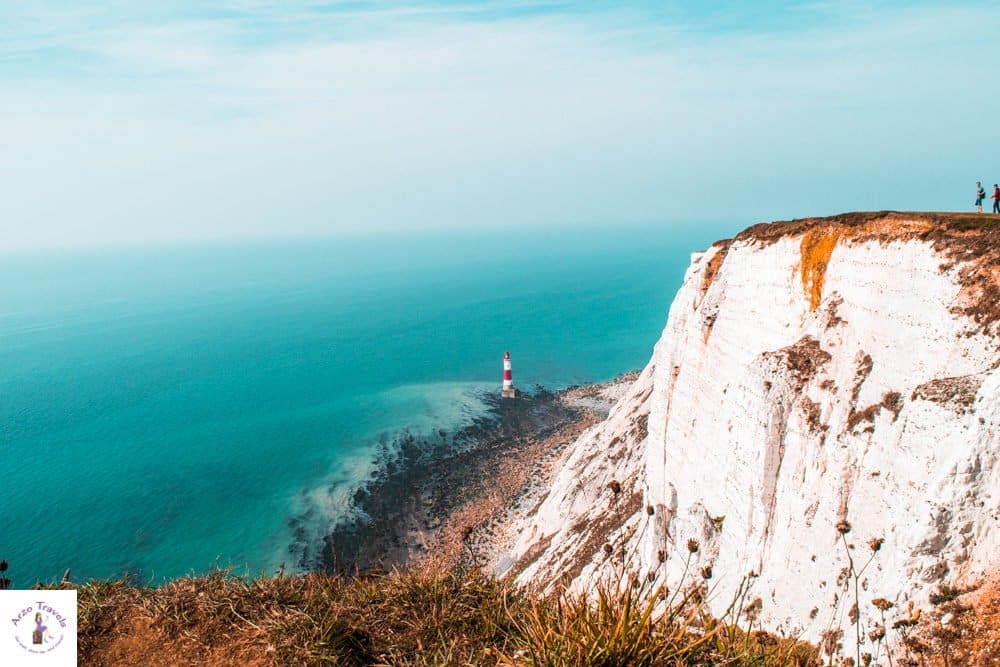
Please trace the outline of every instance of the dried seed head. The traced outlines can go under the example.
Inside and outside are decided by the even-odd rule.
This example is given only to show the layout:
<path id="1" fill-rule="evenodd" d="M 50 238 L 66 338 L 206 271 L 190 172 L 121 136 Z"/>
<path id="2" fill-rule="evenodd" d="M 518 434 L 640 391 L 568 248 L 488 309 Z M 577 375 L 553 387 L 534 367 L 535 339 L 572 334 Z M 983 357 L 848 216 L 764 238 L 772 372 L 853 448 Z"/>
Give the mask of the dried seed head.
<path id="1" fill-rule="evenodd" d="M 866 652 L 861 655 L 862 667 L 868 667 L 871 663 L 873 658 L 872 654 Z"/>
<path id="2" fill-rule="evenodd" d="M 650 505 L 651 506 L 647 506 L 646 511 L 648 516 L 653 516 L 655 512 L 654 507 Z"/>
<path id="3" fill-rule="evenodd" d="M 699 549 L 699 543 L 696 539 L 690 538 L 687 542 L 687 548 L 690 553 L 696 553 Z"/>
<path id="4" fill-rule="evenodd" d="M 701 568 L 700 573 L 703 579 L 710 579 L 712 576 L 712 567 L 709 565 Z"/>
<path id="5" fill-rule="evenodd" d="M 821 646 L 824 652 L 831 656 L 840 651 L 841 647 L 840 641 L 843 635 L 843 631 L 839 629 L 835 630 L 825 630 L 820 634 Z"/>
<path id="6" fill-rule="evenodd" d="M 887 611 L 889 609 L 894 606 L 894 603 L 883 598 L 876 598 L 872 600 L 872 604 L 877 608 L 883 611 Z"/>
<path id="7" fill-rule="evenodd" d="M 842 519 L 836 525 L 836 530 L 841 534 L 845 534 L 851 531 L 851 525 L 847 521 Z"/>
<path id="8" fill-rule="evenodd" d="M 743 612 L 748 621 L 753 622 L 758 618 L 763 606 L 761 597 L 757 597 L 747 605 Z"/>
<path id="9" fill-rule="evenodd" d="M 873 552 L 878 552 L 881 548 L 884 542 L 884 538 L 873 538 L 868 542 L 869 546 Z"/>
<path id="10" fill-rule="evenodd" d="M 603 551 L 607 556 L 611 556 L 613 552 L 613 549 L 611 545 L 606 543 L 603 547 Z"/>
<path id="11" fill-rule="evenodd" d="M 665 550 L 658 550 L 657 554 L 658 562 L 663 564 L 666 560 L 666 554 Z"/>
<path id="12" fill-rule="evenodd" d="M 608 487 L 612 492 L 616 496 L 621 492 L 622 488 L 620 483 L 616 480 L 612 480 L 609 484 Z"/>
<path id="13" fill-rule="evenodd" d="M 883 626 L 877 624 L 870 632 L 869 630 L 868 636 L 871 641 L 879 641 L 885 637 L 885 630 Z"/>
<path id="14" fill-rule="evenodd" d="M 766 631 L 758 630 L 753 635 L 756 641 L 759 645 L 767 647 L 772 646 L 776 646 L 779 642 L 777 638 Z"/>

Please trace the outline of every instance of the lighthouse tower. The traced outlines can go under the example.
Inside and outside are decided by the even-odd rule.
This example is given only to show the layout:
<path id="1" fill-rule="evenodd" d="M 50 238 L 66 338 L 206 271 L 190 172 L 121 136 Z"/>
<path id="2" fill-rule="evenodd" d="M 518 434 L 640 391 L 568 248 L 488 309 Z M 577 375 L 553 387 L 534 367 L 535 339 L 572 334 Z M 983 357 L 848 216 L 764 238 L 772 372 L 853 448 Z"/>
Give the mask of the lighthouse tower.
<path id="1" fill-rule="evenodd" d="M 511 360 L 509 351 L 505 351 L 503 362 L 503 375 L 502 398 L 516 398 L 516 390 L 514 387 L 512 379 Z"/>

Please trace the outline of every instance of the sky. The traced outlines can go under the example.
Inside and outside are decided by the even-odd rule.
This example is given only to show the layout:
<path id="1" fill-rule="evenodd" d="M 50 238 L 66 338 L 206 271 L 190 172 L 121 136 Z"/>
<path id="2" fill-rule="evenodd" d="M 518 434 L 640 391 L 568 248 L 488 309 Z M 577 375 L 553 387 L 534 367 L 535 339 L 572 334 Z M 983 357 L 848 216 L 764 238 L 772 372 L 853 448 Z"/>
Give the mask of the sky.
<path id="1" fill-rule="evenodd" d="M 975 181 L 1000 182 L 1000 2 L 717 1 L 711 2 L 412 1 L 220 0 L 177 1 L 0 0 L 0 250 L 198 241 L 208 239 L 324 236 L 586 225 L 746 223 L 864 209 L 971 210 Z"/>

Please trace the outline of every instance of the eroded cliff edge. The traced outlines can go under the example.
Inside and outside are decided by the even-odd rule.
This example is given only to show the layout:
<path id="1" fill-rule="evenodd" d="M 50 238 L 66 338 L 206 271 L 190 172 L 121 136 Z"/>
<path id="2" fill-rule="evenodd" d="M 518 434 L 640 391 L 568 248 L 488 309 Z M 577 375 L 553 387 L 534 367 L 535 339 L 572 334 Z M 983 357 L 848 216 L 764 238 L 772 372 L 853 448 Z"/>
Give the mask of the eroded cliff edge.
<path id="1" fill-rule="evenodd" d="M 721 615 L 742 587 L 750 586 L 747 602 L 759 601 L 759 617 L 767 628 L 816 640 L 835 628 L 853 639 L 926 605 L 940 585 L 967 586 L 1000 569 L 1000 336 L 1000 223 L 984 215 L 877 212 L 757 225 L 694 256 L 649 364 L 605 421 L 587 430 L 567 451 L 543 502 L 508 527 L 515 547 L 499 561 L 497 571 L 543 588 L 586 591 L 602 580 L 703 587 L 712 610 Z M 883 542 L 859 581 L 856 611 L 847 554 L 862 564 L 870 558 L 872 540 Z M 896 603 L 886 619 L 871 601 L 878 597 Z M 697 540 L 698 550 L 689 556 L 688 540 Z"/>

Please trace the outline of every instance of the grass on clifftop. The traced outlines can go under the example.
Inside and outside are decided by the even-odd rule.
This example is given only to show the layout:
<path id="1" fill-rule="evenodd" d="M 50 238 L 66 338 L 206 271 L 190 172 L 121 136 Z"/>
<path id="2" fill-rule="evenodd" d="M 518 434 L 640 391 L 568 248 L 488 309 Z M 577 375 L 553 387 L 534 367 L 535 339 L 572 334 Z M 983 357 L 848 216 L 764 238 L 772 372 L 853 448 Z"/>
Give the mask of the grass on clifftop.
<path id="1" fill-rule="evenodd" d="M 79 654 L 81 666 L 169 665 L 173 666 L 450 665 L 640 666 L 645 665 L 764 667 L 783 665 L 802 667 L 820 664 L 817 649 L 807 644 L 713 622 L 696 603 L 682 605 L 683 610 L 654 622 L 651 607 L 629 591 L 617 596 L 600 595 L 590 606 L 575 599 L 537 599 L 475 569 L 459 573 L 414 572 L 352 577 L 314 574 L 300 577 L 275 577 L 247 580 L 220 573 L 176 580 L 156 589 L 121 582 L 92 582 L 79 587 Z"/>

